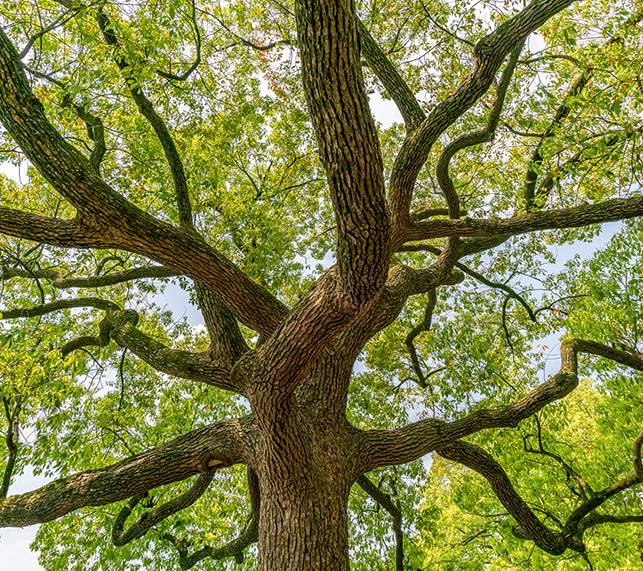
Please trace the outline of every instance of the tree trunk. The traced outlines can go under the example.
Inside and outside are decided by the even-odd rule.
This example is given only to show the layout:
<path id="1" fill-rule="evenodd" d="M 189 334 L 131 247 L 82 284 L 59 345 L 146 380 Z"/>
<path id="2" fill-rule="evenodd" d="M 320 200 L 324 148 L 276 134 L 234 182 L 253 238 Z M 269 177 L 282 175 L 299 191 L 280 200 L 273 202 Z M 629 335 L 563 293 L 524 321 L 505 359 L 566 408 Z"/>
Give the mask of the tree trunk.
<path id="1" fill-rule="evenodd" d="M 299 488 L 294 489 L 275 478 L 263 482 L 261 489 L 261 509 L 259 539 L 259 571 L 348 571 L 350 566 L 348 550 L 347 511 L 348 492 L 341 478 L 334 479 L 329 473 L 321 477 L 324 483 L 312 482 L 313 478 L 308 475 L 302 476 Z"/>

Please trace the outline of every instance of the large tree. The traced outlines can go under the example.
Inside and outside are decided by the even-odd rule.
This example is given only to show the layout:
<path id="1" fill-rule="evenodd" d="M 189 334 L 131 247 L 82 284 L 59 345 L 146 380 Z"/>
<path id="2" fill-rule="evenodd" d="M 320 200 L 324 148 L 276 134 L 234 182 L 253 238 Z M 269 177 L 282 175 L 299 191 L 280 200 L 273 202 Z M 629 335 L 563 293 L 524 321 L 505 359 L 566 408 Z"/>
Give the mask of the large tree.
<path id="1" fill-rule="evenodd" d="M 637 325 L 636 285 L 627 284 L 612 313 L 603 316 L 607 293 L 591 280 L 629 257 L 624 273 L 636 284 L 635 239 L 622 239 L 591 272 L 560 277 L 542 275 L 552 244 L 592 238 L 598 223 L 636 218 L 643 214 L 640 180 L 642 73 L 639 1 L 591 1 L 354 3 L 340 0 L 208 3 L 168 0 L 131 2 L 3 2 L 0 38 L 0 114 L 7 158 L 31 165 L 23 185 L 4 178 L 0 217 L 4 324 L 2 393 L 6 442 L 0 526 L 23 526 L 46 522 L 40 539 L 47 561 L 83 566 L 109 521 L 113 560 L 144 560 L 149 568 L 161 568 L 171 552 L 184 570 L 203 560 L 242 560 L 255 542 L 259 570 L 344 570 L 380 555 L 359 541 L 388 534 L 363 515 L 367 496 L 392 518 L 395 568 L 438 563 L 416 527 L 402 523 L 418 500 L 400 490 L 424 482 L 418 458 L 436 451 L 432 472 L 444 483 L 477 472 L 497 499 L 505 529 L 516 541 L 555 556 L 572 553 L 588 561 L 587 530 L 641 521 L 640 501 L 631 489 L 643 480 L 639 414 L 599 460 L 619 466 L 597 483 L 560 444 L 582 437 L 577 414 L 551 404 L 562 399 L 594 419 L 616 393 L 622 397 L 612 365 L 643 371 Z M 499 459 L 516 463 L 500 441 L 559 469 L 571 495 L 557 509 L 536 506 L 522 474 L 510 476 Z M 192 293 L 206 326 L 202 332 L 174 322 L 152 297 L 171 279 Z M 566 330 L 559 372 L 537 384 L 537 364 L 529 346 L 548 332 Z M 404 123 L 383 130 L 372 118 L 368 96 L 375 91 L 396 103 Z M 8 496 L 12 480 L 28 466 L 60 479 L 30 493 Z M 580 353 L 599 357 L 605 378 L 577 389 Z M 460 561 L 478 569 L 491 556 L 480 547 Z M 424 510 L 422 518 L 456 528 L 453 517 Z M 528 429 L 513 443 L 505 430 L 524 422 Z M 333 253 L 330 269 L 303 263 Z M 65 533 L 86 544 L 69 552 Z M 250 514 L 246 521 L 230 512 L 236 506 Z M 212 484 L 217 471 L 230 483 Z M 243 487 L 236 466 L 247 467 Z M 437 505 L 447 500 L 429 487 Z M 536 278 L 548 289 L 536 293 Z M 241 534 L 221 544 L 238 527 Z"/>

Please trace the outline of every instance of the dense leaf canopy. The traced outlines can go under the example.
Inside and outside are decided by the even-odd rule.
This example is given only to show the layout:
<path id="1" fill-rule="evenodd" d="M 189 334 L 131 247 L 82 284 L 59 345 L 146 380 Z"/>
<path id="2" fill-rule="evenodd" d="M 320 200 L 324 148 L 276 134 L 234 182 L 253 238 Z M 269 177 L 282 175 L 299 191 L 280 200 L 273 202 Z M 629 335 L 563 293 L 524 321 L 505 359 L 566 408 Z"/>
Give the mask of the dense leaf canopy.
<path id="1" fill-rule="evenodd" d="M 642 261 L 643 6 L 639 0 L 551 0 L 515 1 L 401 0 L 397 2 L 140 0 L 136 1 L 0 0 L 0 151 L 7 175 L 0 175 L 1 431 L 7 446 L 0 450 L 0 527 L 43 523 L 35 539 L 42 568 L 55 570 L 277 569 L 274 537 L 288 536 L 277 515 L 302 500 L 297 526 L 336 517 L 305 510 L 315 491 L 338 497 L 338 541 L 329 540 L 355 570 L 641 569 L 643 508 L 641 500 L 643 423 Z M 294 561 L 279 569 L 348 569 L 338 554 Z M 203 324 L 194 326 L 167 301 L 181 291 L 201 311 Z M 54 482 L 32 493 L 12 496 L 12 484 L 31 471 Z M 399 121 L 372 121 L 368 100 L 395 103 Z"/>

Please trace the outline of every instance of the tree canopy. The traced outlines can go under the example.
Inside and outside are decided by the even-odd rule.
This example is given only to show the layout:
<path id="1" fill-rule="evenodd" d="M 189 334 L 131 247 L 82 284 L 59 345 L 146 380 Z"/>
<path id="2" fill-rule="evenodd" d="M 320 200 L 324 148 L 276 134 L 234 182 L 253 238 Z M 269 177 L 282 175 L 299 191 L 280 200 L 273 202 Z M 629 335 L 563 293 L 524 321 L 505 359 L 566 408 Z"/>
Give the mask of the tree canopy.
<path id="1" fill-rule="evenodd" d="M 641 310 L 642 258 L 643 4 L 638 0 L 401 1 L 289 0 L 206 2 L 195 0 L 5 0 L 0 2 L 0 149 L 4 161 L 20 167 L 20 180 L 0 175 L 1 386 L 0 527 L 41 524 L 35 542 L 44 569 L 199 569 L 320 570 L 639 569 L 643 558 L 641 489 L 643 436 Z M 202 313 L 203 325 L 195 328 L 165 305 L 161 294 L 180 286 Z M 402 120 L 386 126 L 374 119 L 368 101 L 376 96 L 395 103 Z M 12 484 L 30 470 L 52 481 L 35 491 L 12 495 Z M 601 223 L 621 221 L 600 244 Z M 583 244 L 585 255 L 558 256 Z M 554 372 L 544 368 L 546 359 L 561 359 Z"/>

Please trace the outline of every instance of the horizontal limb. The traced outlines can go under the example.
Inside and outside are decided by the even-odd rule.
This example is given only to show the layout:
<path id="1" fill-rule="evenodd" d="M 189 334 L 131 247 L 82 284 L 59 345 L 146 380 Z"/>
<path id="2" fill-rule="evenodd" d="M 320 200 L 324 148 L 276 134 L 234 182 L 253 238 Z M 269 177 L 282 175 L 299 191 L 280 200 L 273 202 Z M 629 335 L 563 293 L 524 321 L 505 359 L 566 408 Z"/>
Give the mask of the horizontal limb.
<path id="1" fill-rule="evenodd" d="M 59 479 L 34 491 L 9 497 L 0 502 L 0 527 L 21 527 L 51 521 L 83 507 L 106 505 L 142 494 L 154 488 L 182 480 L 194 475 L 221 467 L 211 460 L 220 456 L 227 458 L 230 465 L 249 462 L 249 452 L 245 444 L 253 432 L 254 422 L 250 416 L 242 419 L 228 419 L 190 432 L 160 446 L 105 468 L 83 472 Z"/>
<path id="2" fill-rule="evenodd" d="M 457 220 L 430 220 L 419 222 L 406 230 L 403 237 L 404 242 L 445 237 L 488 237 L 515 235 L 544 230 L 582 227 L 593 224 L 629 219 L 643 215 L 643 197 L 636 196 L 629 198 L 607 200 L 601 203 L 584 205 L 565 209 L 544 211 L 515 216 L 511 218 L 500 218 L 478 219 L 468 218 Z"/>
<path id="3" fill-rule="evenodd" d="M 20 268 L 4 267 L 0 273 L 0 281 L 5 281 L 16 277 L 44 279 L 51 279 L 52 286 L 58 289 L 77 288 L 96 288 L 109 286 L 139 279 L 166 278 L 180 275 L 179 271 L 163 266 L 142 266 L 110 274 L 78 277 L 65 277 L 54 269 L 44 269 L 31 271 Z"/>
<path id="4" fill-rule="evenodd" d="M 381 466 L 407 463 L 437 449 L 446 447 L 459 439 L 485 429 L 507 427 L 517 427 L 520 422 L 536 413 L 550 403 L 565 397 L 578 385 L 578 371 L 577 356 L 579 352 L 601 356 L 639 370 L 643 370 L 643 358 L 625 351 L 621 351 L 596 342 L 578 339 L 563 341 L 561 345 L 561 368 L 559 372 L 537 387 L 521 399 L 505 407 L 494 409 L 481 409 L 452 422 L 446 422 L 435 419 L 426 419 L 408 425 L 399 429 L 363 432 L 361 436 L 361 474 Z"/>

